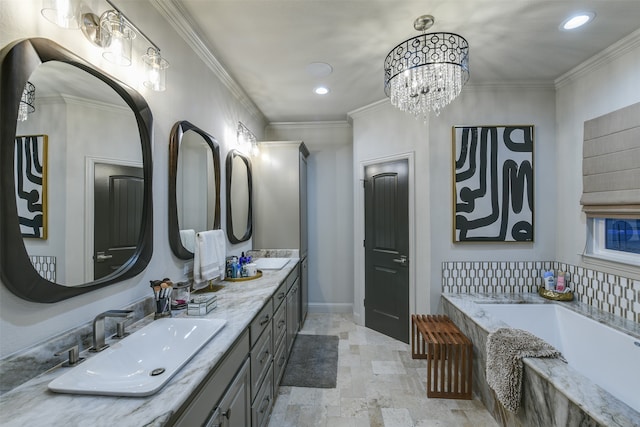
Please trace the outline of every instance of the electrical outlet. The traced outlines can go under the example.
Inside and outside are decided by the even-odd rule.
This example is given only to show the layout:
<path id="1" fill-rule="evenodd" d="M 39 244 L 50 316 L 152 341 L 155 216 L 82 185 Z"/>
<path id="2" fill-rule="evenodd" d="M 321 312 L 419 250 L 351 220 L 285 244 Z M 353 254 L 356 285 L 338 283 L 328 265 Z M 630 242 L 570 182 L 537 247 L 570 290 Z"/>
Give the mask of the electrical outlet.
<path id="1" fill-rule="evenodd" d="M 193 271 L 193 262 L 188 262 L 183 265 L 183 274 L 186 276 Z"/>

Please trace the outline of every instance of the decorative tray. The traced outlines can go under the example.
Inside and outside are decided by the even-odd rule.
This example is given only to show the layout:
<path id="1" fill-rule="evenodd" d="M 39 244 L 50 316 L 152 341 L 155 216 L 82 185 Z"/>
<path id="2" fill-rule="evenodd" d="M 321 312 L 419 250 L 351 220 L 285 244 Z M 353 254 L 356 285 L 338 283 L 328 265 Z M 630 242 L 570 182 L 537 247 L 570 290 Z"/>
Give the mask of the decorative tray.
<path id="1" fill-rule="evenodd" d="M 257 270 L 257 274 L 253 276 L 247 277 L 233 278 L 227 277 L 223 280 L 233 282 L 238 282 L 252 280 L 260 278 L 263 275 L 261 270 Z"/>
<path id="2" fill-rule="evenodd" d="M 574 299 L 574 295 L 572 291 L 563 292 L 563 293 L 548 290 L 541 286 L 539 286 L 539 292 L 538 290 L 539 295 L 547 299 L 557 301 L 571 301 Z"/>

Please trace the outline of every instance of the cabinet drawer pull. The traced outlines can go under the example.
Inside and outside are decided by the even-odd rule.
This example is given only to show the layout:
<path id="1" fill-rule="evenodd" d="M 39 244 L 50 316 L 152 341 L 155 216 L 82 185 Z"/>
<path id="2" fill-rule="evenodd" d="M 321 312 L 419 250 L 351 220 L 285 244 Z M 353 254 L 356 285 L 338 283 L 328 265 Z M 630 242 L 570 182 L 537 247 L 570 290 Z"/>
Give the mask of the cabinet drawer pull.
<path id="1" fill-rule="evenodd" d="M 259 361 L 260 364 L 263 364 L 265 362 L 269 355 L 270 354 L 268 350 L 265 350 L 264 354 L 263 352 L 263 355 Z"/>
<path id="2" fill-rule="evenodd" d="M 279 359 L 278 363 L 278 367 L 282 367 L 284 364 L 286 360 L 285 356 L 283 356 Z"/>
<path id="3" fill-rule="evenodd" d="M 286 325 L 286 321 L 285 320 L 281 320 L 278 324 L 278 329 L 280 329 Z"/>
<path id="4" fill-rule="evenodd" d="M 267 395 L 263 400 L 263 404 L 262 404 L 259 412 L 262 414 L 263 413 L 264 413 L 268 406 L 270 401 L 270 396 Z"/>
<path id="5" fill-rule="evenodd" d="M 260 326 L 262 326 L 269 322 L 270 318 L 269 314 L 265 315 L 264 319 L 260 322 Z"/>
<path id="6" fill-rule="evenodd" d="M 286 293 L 282 292 L 278 295 L 278 299 L 281 300 L 283 300 L 285 298 L 285 294 Z"/>

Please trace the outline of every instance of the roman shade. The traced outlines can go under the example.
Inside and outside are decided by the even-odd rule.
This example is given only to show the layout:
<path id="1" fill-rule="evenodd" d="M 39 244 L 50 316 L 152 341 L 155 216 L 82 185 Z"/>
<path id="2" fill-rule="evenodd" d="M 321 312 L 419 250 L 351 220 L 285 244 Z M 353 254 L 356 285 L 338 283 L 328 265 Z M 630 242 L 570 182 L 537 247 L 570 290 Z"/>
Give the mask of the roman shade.
<path id="1" fill-rule="evenodd" d="M 627 107 L 585 122 L 584 127 L 583 156 L 583 190 L 581 203 L 588 216 L 614 218 L 640 218 L 640 102 Z"/>

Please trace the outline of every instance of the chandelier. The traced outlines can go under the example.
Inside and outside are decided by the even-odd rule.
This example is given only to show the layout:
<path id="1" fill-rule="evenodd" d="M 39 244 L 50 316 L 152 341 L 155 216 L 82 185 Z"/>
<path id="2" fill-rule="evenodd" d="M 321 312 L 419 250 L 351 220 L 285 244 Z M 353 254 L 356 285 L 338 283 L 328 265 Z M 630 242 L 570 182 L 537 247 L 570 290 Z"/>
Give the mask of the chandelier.
<path id="1" fill-rule="evenodd" d="M 29 114 L 35 112 L 35 86 L 31 82 L 27 81 L 24 88 L 19 105 L 18 112 L 18 120 L 23 121 L 27 120 Z"/>
<path id="2" fill-rule="evenodd" d="M 430 111 L 438 115 L 442 109 L 458 96 L 469 78 L 469 46 L 467 40 L 458 34 L 443 32 L 426 33 L 425 31 L 432 26 L 435 21 L 432 15 L 423 15 L 414 20 L 414 28 L 423 33 L 399 44 L 389 52 L 384 63 L 385 76 L 384 89 L 392 104 L 401 110 L 413 114 L 417 117 L 421 116 L 426 120 Z"/>

